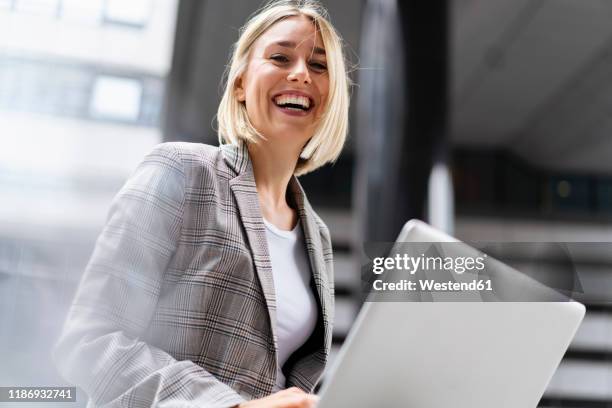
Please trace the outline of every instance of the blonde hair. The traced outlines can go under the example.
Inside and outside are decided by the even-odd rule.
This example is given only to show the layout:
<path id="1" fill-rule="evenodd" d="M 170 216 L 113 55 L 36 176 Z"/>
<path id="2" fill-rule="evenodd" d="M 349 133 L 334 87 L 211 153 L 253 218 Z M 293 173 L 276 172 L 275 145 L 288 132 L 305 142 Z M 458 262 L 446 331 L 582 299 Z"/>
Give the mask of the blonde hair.
<path id="1" fill-rule="evenodd" d="M 252 46 L 259 37 L 276 22 L 292 16 L 305 16 L 311 19 L 320 34 L 326 52 L 329 81 L 329 91 L 325 107 L 313 135 L 301 152 L 294 174 L 298 176 L 309 172 L 337 159 L 343 147 L 348 131 L 349 92 L 350 80 L 347 72 L 341 39 L 330 22 L 327 11 L 315 0 L 276 0 L 269 3 L 251 17 L 240 32 L 240 36 L 234 47 L 230 63 L 224 92 L 217 113 L 218 130 L 220 143 L 238 145 L 241 141 L 257 143 L 258 139 L 263 137 L 250 123 L 244 103 L 239 102 L 235 94 L 236 81 L 245 72 Z"/>

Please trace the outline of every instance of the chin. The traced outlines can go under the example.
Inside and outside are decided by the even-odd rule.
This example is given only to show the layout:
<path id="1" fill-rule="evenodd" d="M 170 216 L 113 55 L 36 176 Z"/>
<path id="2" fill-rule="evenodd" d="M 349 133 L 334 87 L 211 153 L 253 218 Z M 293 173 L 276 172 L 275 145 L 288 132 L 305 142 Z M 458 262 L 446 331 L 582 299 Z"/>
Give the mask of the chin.
<path id="1" fill-rule="evenodd" d="M 304 144 L 313 136 L 313 132 L 306 133 L 303 126 L 283 126 L 279 127 L 276 127 L 263 135 L 270 135 L 270 137 L 266 136 L 269 139 L 277 140 L 281 141 L 288 140 L 294 140 L 303 144 Z"/>

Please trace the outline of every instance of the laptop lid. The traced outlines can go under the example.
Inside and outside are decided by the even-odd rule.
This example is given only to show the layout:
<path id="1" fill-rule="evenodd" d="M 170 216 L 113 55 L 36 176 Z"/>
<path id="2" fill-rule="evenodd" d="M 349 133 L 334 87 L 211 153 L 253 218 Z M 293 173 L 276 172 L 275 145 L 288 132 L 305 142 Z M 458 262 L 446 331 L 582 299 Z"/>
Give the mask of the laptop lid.
<path id="1" fill-rule="evenodd" d="M 584 306 L 572 301 L 509 302 L 450 301 L 405 301 L 399 302 L 367 301 L 361 310 L 321 389 L 319 408 L 344 407 L 371 407 L 375 406 L 433 408 L 462 407 L 476 408 L 505 407 L 512 408 L 536 406 L 586 312 Z M 413 220 L 406 224 L 397 241 L 428 242 L 459 242 L 421 222 Z M 517 280 L 532 291 L 542 290 L 547 297 L 549 289 L 532 281 L 500 262 L 493 264 L 496 273 L 508 281 Z M 463 244 L 461 251 L 472 255 L 475 249 Z"/>

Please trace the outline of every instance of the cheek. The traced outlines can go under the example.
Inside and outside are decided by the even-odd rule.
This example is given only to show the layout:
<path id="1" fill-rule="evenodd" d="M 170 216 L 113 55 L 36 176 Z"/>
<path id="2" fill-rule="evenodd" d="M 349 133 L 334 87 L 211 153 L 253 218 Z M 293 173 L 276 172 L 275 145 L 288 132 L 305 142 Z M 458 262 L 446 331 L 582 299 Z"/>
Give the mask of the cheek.
<path id="1" fill-rule="evenodd" d="M 270 92 L 274 85 L 275 78 L 268 71 L 265 66 L 262 66 L 257 69 L 253 69 L 249 72 L 253 80 L 248 84 L 247 93 L 247 106 L 256 109 L 264 109 L 267 105 L 270 96 Z"/>
<path id="2" fill-rule="evenodd" d="M 323 77 L 320 83 L 319 90 L 321 97 L 322 101 L 326 102 L 329 94 L 329 80 L 327 77 Z"/>
<path id="3" fill-rule="evenodd" d="M 253 84 L 248 90 L 246 96 L 246 108 L 249 115 L 259 115 L 266 107 L 266 101 L 265 94 L 263 93 L 261 88 Z"/>
<path id="4" fill-rule="evenodd" d="M 319 88 L 319 92 L 321 100 L 321 104 L 319 106 L 319 112 L 323 111 L 328 101 L 329 93 L 329 84 L 326 80 L 326 82 L 322 83 L 320 87 Z"/>

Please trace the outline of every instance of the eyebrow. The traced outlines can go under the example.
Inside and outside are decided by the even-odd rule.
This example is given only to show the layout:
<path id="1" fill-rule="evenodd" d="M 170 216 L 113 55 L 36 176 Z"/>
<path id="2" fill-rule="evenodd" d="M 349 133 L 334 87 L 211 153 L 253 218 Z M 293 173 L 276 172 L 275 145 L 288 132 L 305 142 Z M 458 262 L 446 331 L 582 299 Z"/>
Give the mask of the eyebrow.
<path id="1" fill-rule="evenodd" d="M 280 41 L 273 44 L 286 48 L 290 48 L 294 49 L 297 48 L 297 44 L 295 42 L 291 41 Z M 313 54 L 321 55 L 325 56 L 326 54 L 325 50 L 323 48 L 315 46 L 313 49 Z"/>

